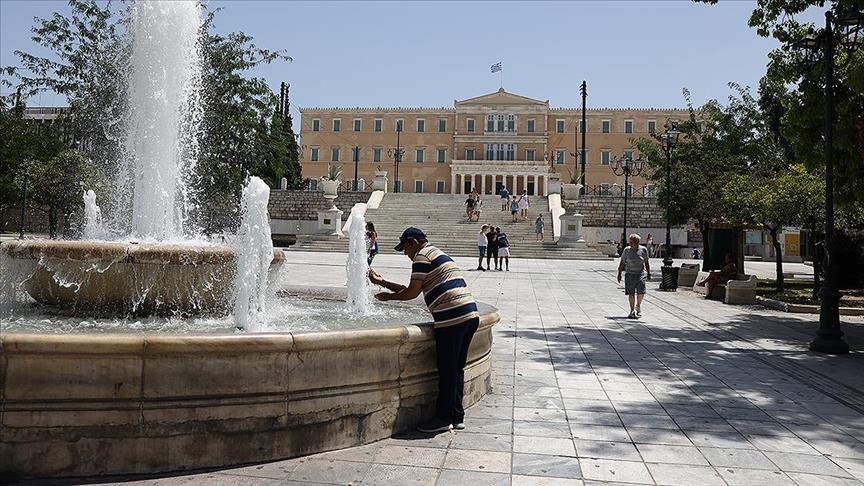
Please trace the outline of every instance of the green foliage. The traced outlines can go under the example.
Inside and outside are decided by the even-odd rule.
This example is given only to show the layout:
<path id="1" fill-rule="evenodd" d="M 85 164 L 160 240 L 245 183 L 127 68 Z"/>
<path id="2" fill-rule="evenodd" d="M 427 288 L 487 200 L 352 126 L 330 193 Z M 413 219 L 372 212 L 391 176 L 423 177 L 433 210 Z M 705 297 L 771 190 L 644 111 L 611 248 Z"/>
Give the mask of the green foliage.
<path id="1" fill-rule="evenodd" d="M 57 237 L 58 218 L 63 217 L 67 223 L 64 227 L 69 228 L 69 216 L 82 205 L 82 194 L 85 189 L 93 189 L 100 199 L 105 196 L 107 185 L 103 174 L 86 156 L 75 150 L 64 150 L 49 160 L 30 159 L 24 162 L 24 170 L 15 175 L 15 185 L 18 191 L 23 191 L 25 183 L 27 186 L 29 207 L 47 212 L 49 217 L 49 231 L 52 238 Z"/>
<path id="2" fill-rule="evenodd" d="M 325 180 L 337 181 L 341 178 L 343 171 L 341 165 L 335 163 L 331 163 L 328 167 L 327 173 L 321 178 Z"/>

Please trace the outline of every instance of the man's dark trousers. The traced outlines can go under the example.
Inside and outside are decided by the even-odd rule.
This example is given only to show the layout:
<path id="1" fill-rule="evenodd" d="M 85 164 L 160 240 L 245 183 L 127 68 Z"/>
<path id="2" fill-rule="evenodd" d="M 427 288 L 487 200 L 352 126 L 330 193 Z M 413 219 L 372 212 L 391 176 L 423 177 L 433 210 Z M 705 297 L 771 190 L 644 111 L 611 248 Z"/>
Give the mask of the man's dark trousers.
<path id="1" fill-rule="evenodd" d="M 479 318 L 474 318 L 466 322 L 442 328 L 436 328 L 434 332 L 436 341 L 437 365 L 439 376 L 439 391 L 436 409 L 436 416 L 440 419 L 454 423 L 464 422 L 464 409 L 462 404 L 464 392 L 464 369 L 467 359 L 468 352 L 472 338 L 479 325 Z"/>

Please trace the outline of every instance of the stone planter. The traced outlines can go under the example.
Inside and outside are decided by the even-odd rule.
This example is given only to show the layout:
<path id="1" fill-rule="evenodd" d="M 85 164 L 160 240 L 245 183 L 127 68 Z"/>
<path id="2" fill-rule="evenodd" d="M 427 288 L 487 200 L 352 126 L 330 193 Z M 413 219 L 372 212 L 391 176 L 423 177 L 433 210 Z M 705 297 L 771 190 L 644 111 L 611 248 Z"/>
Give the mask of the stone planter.
<path id="1" fill-rule="evenodd" d="M 548 185 L 547 194 L 560 194 L 562 187 L 560 177 L 557 173 L 549 173 L 548 178 Z"/>
<path id="2" fill-rule="evenodd" d="M 324 192 L 325 196 L 337 196 L 339 181 L 337 180 L 331 180 L 323 179 L 321 182 L 321 186 Z"/>
<path id="3" fill-rule="evenodd" d="M 562 185 L 562 192 L 563 200 L 570 201 L 574 201 L 579 199 L 579 195 L 581 187 L 581 184 L 575 184 L 567 183 Z"/>

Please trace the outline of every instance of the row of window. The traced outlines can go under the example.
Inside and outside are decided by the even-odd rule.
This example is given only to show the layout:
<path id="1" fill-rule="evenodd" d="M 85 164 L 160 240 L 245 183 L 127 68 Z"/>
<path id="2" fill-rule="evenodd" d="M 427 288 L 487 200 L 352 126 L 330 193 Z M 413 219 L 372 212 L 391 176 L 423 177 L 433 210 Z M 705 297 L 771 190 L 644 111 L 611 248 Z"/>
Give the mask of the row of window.
<path id="1" fill-rule="evenodd" d="M 491 115 L 487 116 L 486 132 L 515 132 L 515 115 Z M 565 119 L 556 119 L 555 129 L 556 133 L 567 133 Z M 623 133 L 634 134 L 634 120 L 624 120 L 623 127 Z M 612 119 L 601 120 L 601 133 L 611 133 L 612 125 Z M 373 119 L 373 132 L 384 132 L 384 119 Z M 527 119 L 526 124 L 526 133 L 536 133 L 536 119 Z M 657 129 L 657 120 L 647 120 L 646 125 L 646 132 L 655 133 Z M 426 132 L 426 119 L 416 119 L 416 132 Z M 439 119 L 437 125 L 438 133 L 447 133 L 447 119 Z M 332 132 L 340 132 L 342 128 L 341 119 L 332 119 Z M 475 132 L 475 119 L 466 119 L 466 130 L 470 133 Z M 356 118 L 353 122 L 353 132 L 362 132 L 362 119 Z M 321 119 L 312 119 L 312 132 L 321 132 Z M 404 119 L 396 119 L 395 131 L 404 131 Z M 581 132 L 583 123 L 579 120 L 576 129 L 577 133 Z M 587 119 L 584 131 L 588 131 Z"/>
<path id="2" fill-rule="evenodd" d="M 485 144 L 485 160 L 516 161 L 516 144 L 501 144 Z M 567 164 L 567 150 L 555 150 L 554 160 L 556 164 Z M 600 165 L 610 165 L 612 157 L 612 150 L 600 150 Z M 414 152 L 414 161 L 420 163 L 425 161 L 426 148 L 416 148 Z M 342 151 L 340 147 L 332 147 L 330 161 L 337 162 L 341 161 Z M 372 149 L 372 162 L 381 162 L 383 157 L 383 149 L 377 147 Z M 437 163 L 445 163 L 447 158 L 447 148 L 437 148 Z M 310 161 L 320 161 L 320 147 L 310 147 Z M 536 149 L 525 149 L 525 161 L 536 161 L 537 154 Z M 476 160 L 475 148 L 465 148 L 465 160 Z M 632 150 L 623 151 L 623 157 L 632 159 L 636 156 Z"/>

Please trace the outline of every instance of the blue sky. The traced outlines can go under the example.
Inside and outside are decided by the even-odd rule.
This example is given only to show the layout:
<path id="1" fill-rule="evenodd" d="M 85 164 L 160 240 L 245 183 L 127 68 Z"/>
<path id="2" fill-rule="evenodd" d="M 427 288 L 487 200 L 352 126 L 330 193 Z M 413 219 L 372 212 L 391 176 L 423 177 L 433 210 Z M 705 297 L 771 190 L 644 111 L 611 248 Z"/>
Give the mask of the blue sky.
<path id="1" fill-rule="evenodd" d="M 765 68 L 768 52 L 778 44 L 772 39 L 761 38 L 746 24 L 755 2 L 726 0 L 712 6 L 683 0 L 665 1 L 449 2 L 346 1 L 330 2 L 213 0 L 208 3 L 225 9 L 216 17 L 218 31 L 241 30 L 253 36 L 258 46 L 285 50 L 295 61 L 260 67 L 254 74 L 265 77 L 276 90 L 283 80 L 291 83 L 292 107 L 337 106 L 429 107 L 452 106 L 452 102 L 498 90 L 499 74 L 490 74 L 490 64 L 503 62 L 503 87 L 510 92 L 545 100 L 555 107 L 580 107 L 578 86 L 584 78 L 588 83 L 588 107 L 683 107 L 682 87 L 689 88 L 697 105 L 711 98 L 725 99 L 730 93 L 726 83 L 733 81 L 756 88 Z M 0 0 L 0 65 L 16 64 L 15 49 L 35 50 L 29 32 L 33 17 L 67 10 L 66 2 L 51 0 L 28 1 Z M 29 101 L 31 105 L 64 103 L 55 95 L 45 94 Z"/>

